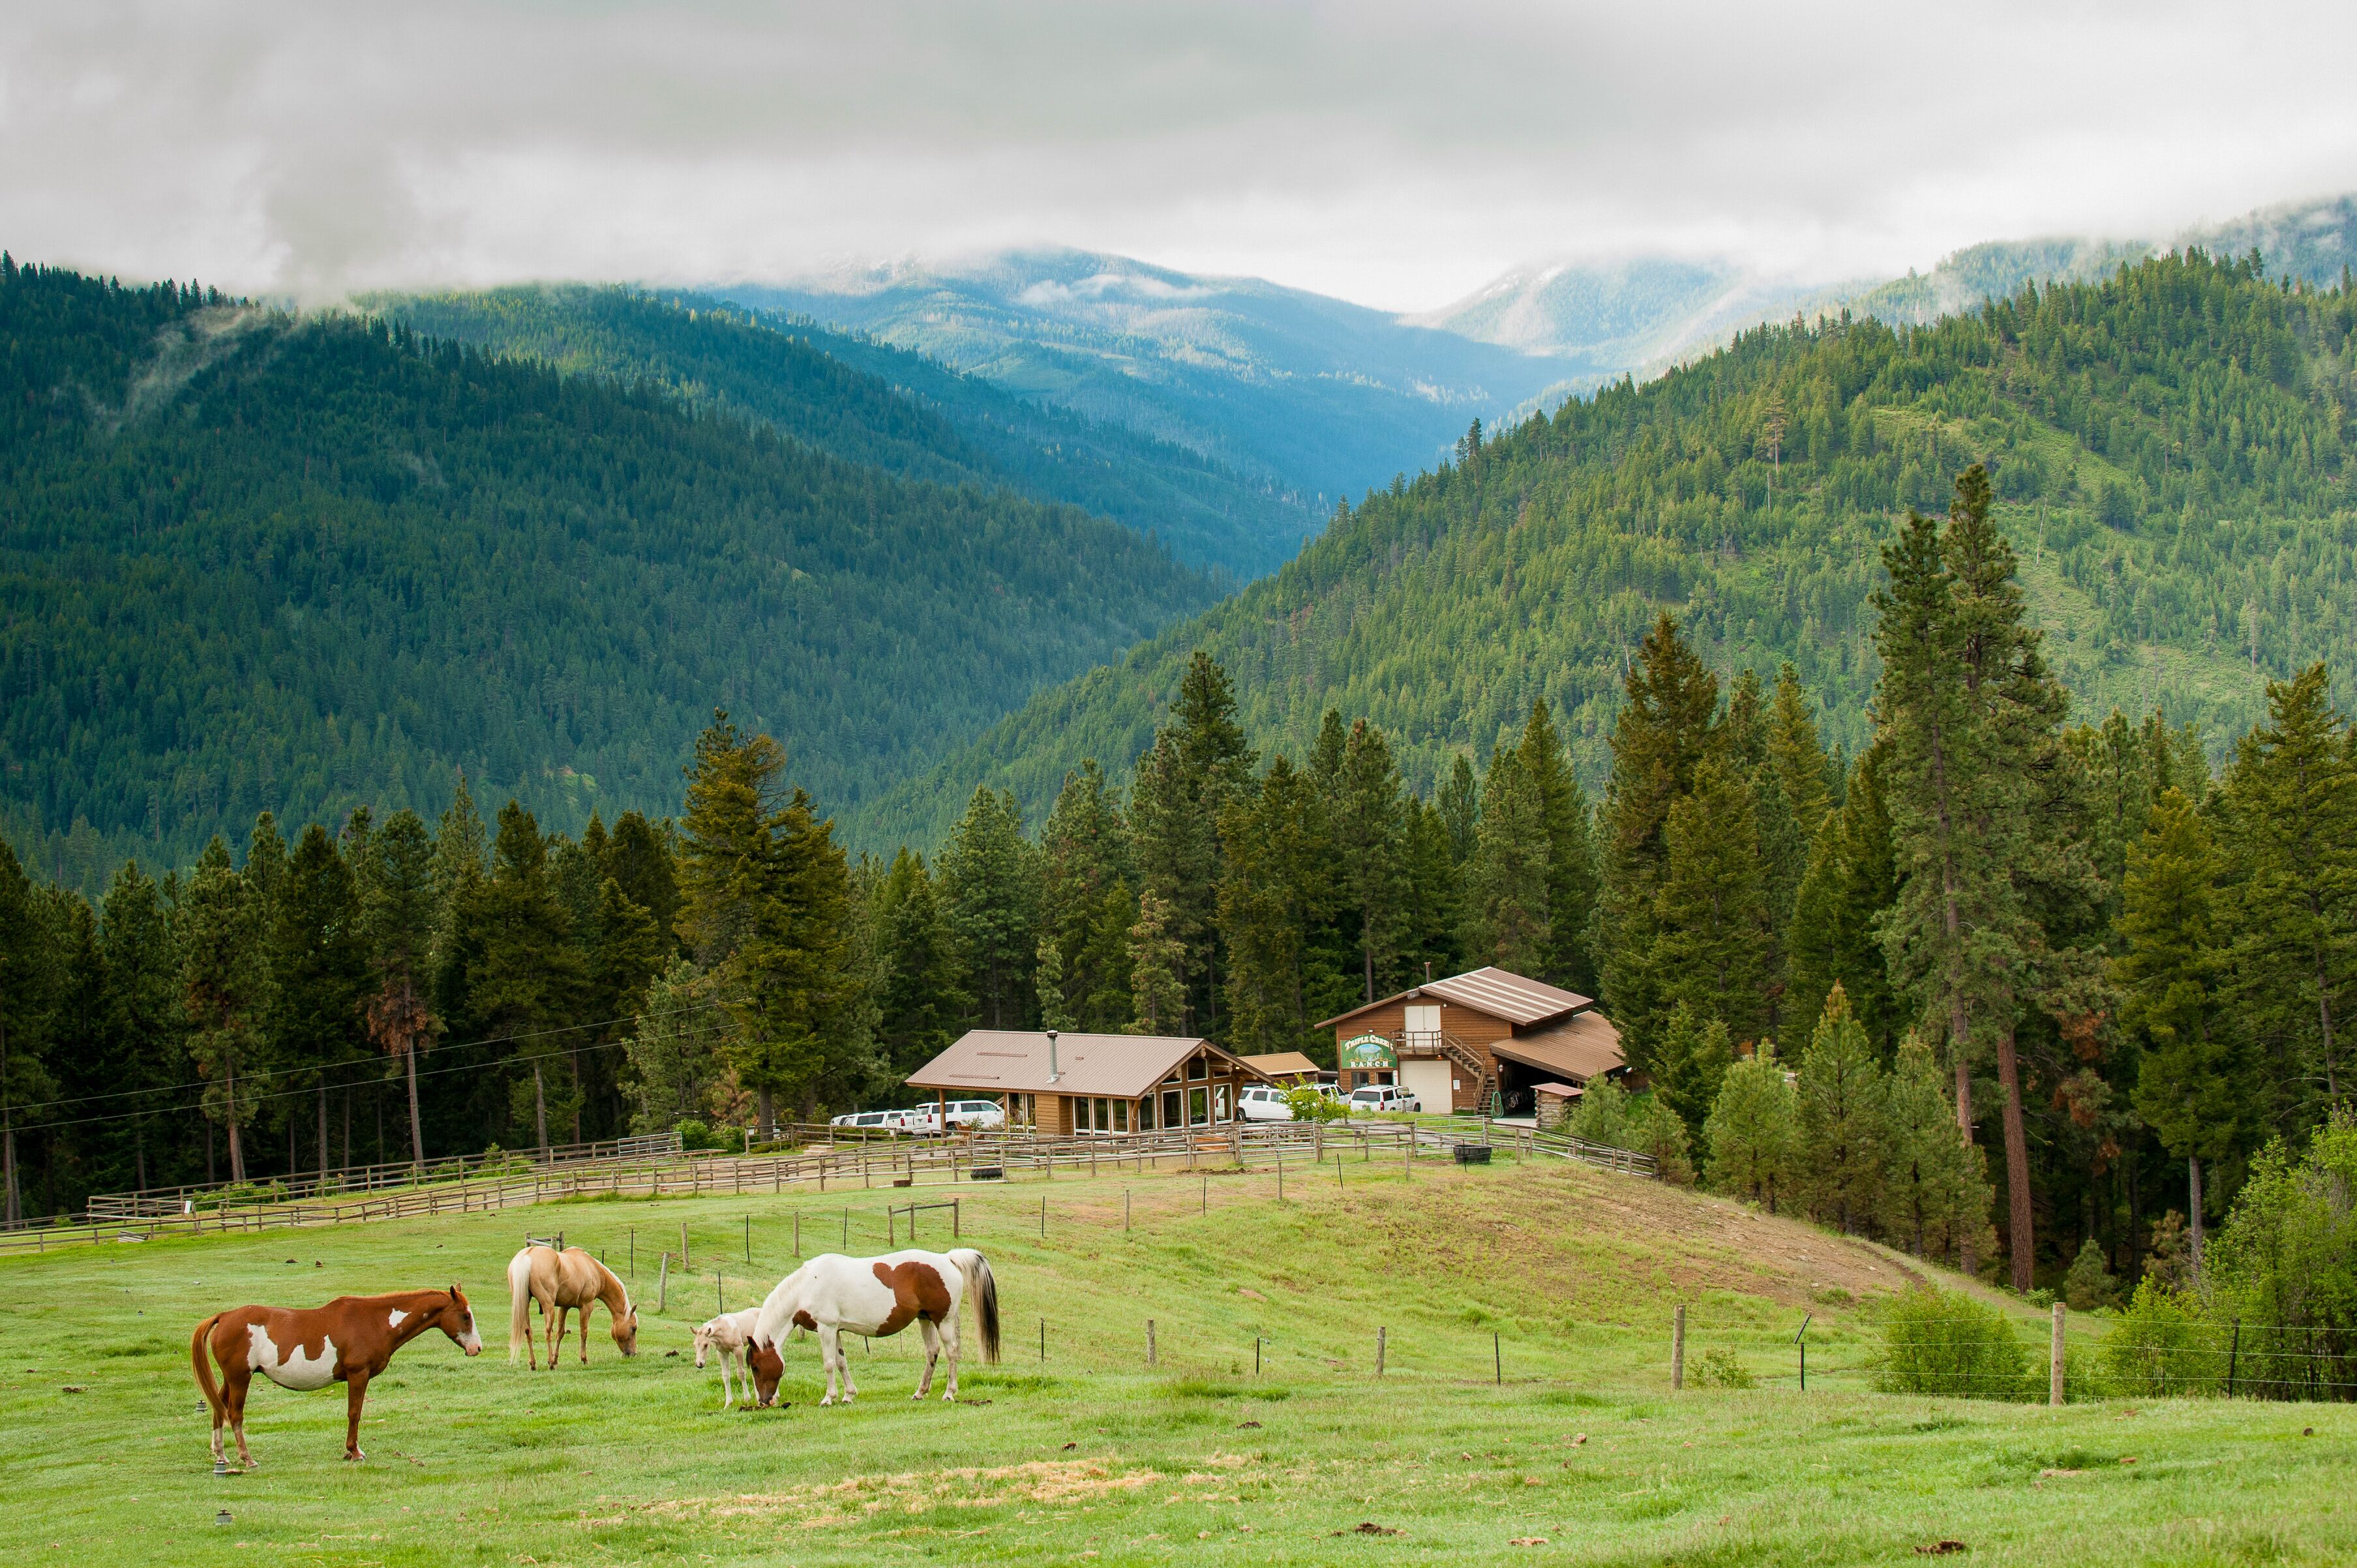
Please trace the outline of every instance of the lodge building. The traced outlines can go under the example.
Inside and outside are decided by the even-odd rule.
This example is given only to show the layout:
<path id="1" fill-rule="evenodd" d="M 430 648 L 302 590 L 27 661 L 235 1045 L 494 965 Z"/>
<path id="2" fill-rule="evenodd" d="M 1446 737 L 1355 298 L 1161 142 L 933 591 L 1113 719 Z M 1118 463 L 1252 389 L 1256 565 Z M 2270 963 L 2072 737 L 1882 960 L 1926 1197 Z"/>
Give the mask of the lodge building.
<path id="1" fill-rule="evenodd" d="M 1272 1077 L 1204 1038 L 974 1029 L 908 1078 L 909 1087 L 933 1092 L 940 1101 L 966 1097 L 997 1099 L 1005 1105 L 1007 1127 L 1029 1127 L 1047 1136 L 1159 1131 L 1226 1124 L 1237 1119 L 1240 1091 L 1248 1085 L 1272 1083 Z"/>
<path id="2" fill-rule="evenodd" d="M 1618 1031 L 1587 997 L 1495 968 L 1485 968 L 1416 986 L 1326 1020 L 1317 1026 L 1334 1028 L 1341 1092 L 1368 1084 L 1396 1082 L 1415 1095 L 1427 1112 L 1496 1111 L 1512 1116 L 1534 1113 L 1542 1085 L 1554 1100 L 1598 1077 L 1621 1072 L 1626 1065 Z"/>

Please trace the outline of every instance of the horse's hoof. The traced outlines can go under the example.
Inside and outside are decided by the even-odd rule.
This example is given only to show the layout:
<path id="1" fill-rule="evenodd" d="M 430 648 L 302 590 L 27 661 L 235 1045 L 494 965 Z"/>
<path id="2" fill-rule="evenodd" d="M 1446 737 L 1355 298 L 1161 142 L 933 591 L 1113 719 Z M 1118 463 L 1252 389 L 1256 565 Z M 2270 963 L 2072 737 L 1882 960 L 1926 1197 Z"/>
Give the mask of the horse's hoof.
<path id="1" fill-rule="evenodd" d="M 954 1391 L 945 1393 L 942 1397 L 944 1402 L 954 1402 L 957 1397 Z"/>

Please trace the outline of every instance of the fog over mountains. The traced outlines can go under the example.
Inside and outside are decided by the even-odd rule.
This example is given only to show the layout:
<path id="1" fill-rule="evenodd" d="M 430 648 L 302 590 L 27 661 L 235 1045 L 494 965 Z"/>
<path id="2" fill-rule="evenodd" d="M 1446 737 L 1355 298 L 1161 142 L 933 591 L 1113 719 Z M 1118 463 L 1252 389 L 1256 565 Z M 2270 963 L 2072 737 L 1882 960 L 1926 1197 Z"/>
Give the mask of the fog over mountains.
<path id="1" fill-rule="evenodd" d="M 1243 476 L 1284 487 L 1317 510 L 1442 459 L 1476 417 L 1492 425 L 1629 374 L 1641 379 L 1721 345 L 1749 326 L 1845 310 L 1917 326 L 2038 282 L 2091 280 L 2154 252 L 2194 245 L 2217 255 L 2261 250 L 2271 271 L 2323 284 L 2357 255 L 2357 195 L 2274 207 L 2158 238 L 2070 236 L 1978 243 L 1906 276 L 1792 277 L 1727 257 L 1653 255 L 1537 262 L 1512 268 L 1469 296 L 1432 311 L 1398 315 L 1253 278 L 1200 275 L 1118 256 L 1062 248 L 1013 250 L 960 261 L 909 261 L 843 269 L 777 282 L 711 285 L 706 292 L 755 308 L 790 313 L 926 356 L 1028 399 L 1171 442 Z"/>

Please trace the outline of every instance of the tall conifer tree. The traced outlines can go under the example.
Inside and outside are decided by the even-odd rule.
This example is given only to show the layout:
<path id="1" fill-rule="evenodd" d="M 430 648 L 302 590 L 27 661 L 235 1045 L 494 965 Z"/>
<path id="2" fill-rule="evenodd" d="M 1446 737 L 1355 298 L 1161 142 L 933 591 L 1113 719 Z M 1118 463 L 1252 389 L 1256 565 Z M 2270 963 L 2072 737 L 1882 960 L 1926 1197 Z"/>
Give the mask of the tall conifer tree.
<path id="1" fill-rule="evenodd" d="M 1222 970 L 1216 916 L 1222 865 L 1218 823 L 1224 808 L 1252 788 L 1254 754 L 1238 724 L 1232 686 L 1224 670 L 1200 650 L 1191 658 L 1168 720 L 1139 762 L 1133 788 L 1130 821 L 1142 883 L 1163 905 L 1160 939 L 1179 943 L 1186 1010 L 1204 1012 L 1203 1033 L 1215 1033 Z M 1184 1016 L 1161 1019 L 1167 1028 L 1185 1027 L 1189 1020 Z"/>
<path id="2" fill-rule="evenodd" d="M 1598 987 L 1593 951 L 1599 876 L 1590 809 L 1543 698 L 1533 703 L 1518 748 L 1519 761 L 1536 793 L 1546 834 L 1549 928 L 1538 978 L 1590 995 Z"/>

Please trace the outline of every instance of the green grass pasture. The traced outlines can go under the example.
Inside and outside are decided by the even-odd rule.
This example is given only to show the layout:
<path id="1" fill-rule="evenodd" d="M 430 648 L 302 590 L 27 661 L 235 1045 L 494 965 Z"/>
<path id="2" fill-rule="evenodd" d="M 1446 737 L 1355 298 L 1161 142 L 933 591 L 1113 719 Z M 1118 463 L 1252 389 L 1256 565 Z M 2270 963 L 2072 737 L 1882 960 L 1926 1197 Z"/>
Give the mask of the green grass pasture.
<path id="1" fill-rule="evenodd" d="M 791 1266 L 794 1215 L 807 1250 L 882 1251 L 889 1192 L 565 1204 L 438 1220 L 114 1245 L 0 1261 L 0 1562 L 533 1564 L 948 1562 L 1270 1563 L 1512 1562 L 1652 1564 L 1910 1563 L 1938 1541 L 1963 1541 L 1969 1563 L 2073 1564 L 2343 1563 L 2357 1557 L 2357 1505 L 2348 1487 L 2357 1422 L 2344 1407 L 2207 1401 L 2040 1407 L 1878 1396 L 1866 1387 L 1878 1303 L 1921 1265 L 1723 1202 L 1551 1163 L 1467 1169 L 1350 1165 L 1274 1177 L 1137 1173 L 960 1188 L 966 1240 L 991 1257 L 1003 1291 L 1007 1354 L 996 1369 L 970 1360 L 961 1405 L 913 1404 L 915 1337 L 855 1348 L 860 1402 L 821 1411 L 814 1344 L 791 1346 L 783 1411 L 721 1413 L 716 1375 L 693 1371 L 688 1329 L 716 1305 L 746 1305 Z M 472 1362 L 437 1335 L 414 1342 L 371 1388 L 363 1466 L 341 1463 L 342 1391 L 297 1395 L 258 1382 L 248 1413 L 258 1473 L 214 1477 L 187 1340 L 205 1313 L 252 1301 L 288 1305 L 459 1281 L 476 1302 L 488 1349 Z M 643 1352 L 625 1362 L 599 1327 L 588 1363 L 536 1374 L 506 1363 L 503 1263 L 523 1238 L 558 1229 L 636 1275 Z M 1754 1391 L 1669 1391 L 1669 1317 L 1689 1305 L 1689 1364 L 1727 1348 L 1760 1380 Z M 653 1313 L 658 1255 L 686 1224 L 694 1261 Z M 1799 1391 L 1793 1330 L 1810 1316 L 1810 1389 Z M 946 1246 L 947 1216 L 924 1215 L 921 1243 Z"/>

